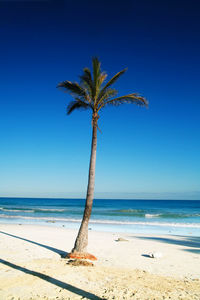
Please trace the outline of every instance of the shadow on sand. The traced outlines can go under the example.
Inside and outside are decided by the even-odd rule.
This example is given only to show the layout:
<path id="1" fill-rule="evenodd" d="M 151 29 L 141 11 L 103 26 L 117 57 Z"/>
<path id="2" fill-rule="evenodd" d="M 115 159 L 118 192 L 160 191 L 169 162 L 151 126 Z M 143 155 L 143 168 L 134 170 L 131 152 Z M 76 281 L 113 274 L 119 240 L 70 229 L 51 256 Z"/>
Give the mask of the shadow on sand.
<path id="1" fill-rule="evenodd" d="M 140 237 L 135 237 L 135 238 L 147 240 L 154 240 L 154 241 L 166 243 L 171 244 L 179 245 L 184 246 L 189 248 L 187 249 L 183 249 L 181 250 L 186 251 L 197 254 L 200 254 L 200 237 L 181 236 L 173 236 L 173 238 L 169 237 L 156 237 L 142 236 Z"/>
<path id="2" fill-rule="evenodd" d="M 24 238 L 14 235 L 1 231 L 0 232 L 0 233 L 8 236 L 12 237 L 28 242 L 44 248 L 45 248 L 58 254 L 62 257 L 60 258 L 64 258 L 66 257 L 68 253 L 66 252 L 53 247 L 48 246 L 43 244 L 38 243 Z"/>
<path id="3" fill-rule="evenodd" d="M 89 292 L 83 290 L 61 281 L 47 275 L 34 271 L 28 269 L 9 262 L 2 259 L 0 259 L 0 263 L 1 263 L 7 266 L 15 269 L 30 275 L 35 276 L 39 278 L 57 286 L 63 289 L 65 289 L 71 292 L 86 298 L 87 299 L 95 300 L 99 300 L 103 299 Z"/>

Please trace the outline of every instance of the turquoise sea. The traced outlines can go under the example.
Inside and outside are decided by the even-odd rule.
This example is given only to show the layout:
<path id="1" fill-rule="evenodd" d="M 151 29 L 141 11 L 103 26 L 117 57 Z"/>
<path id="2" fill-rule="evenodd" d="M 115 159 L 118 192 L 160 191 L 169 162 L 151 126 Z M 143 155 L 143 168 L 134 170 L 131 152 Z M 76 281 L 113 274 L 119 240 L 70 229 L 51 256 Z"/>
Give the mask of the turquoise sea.
<path id="1" fill-rule="evenodd" d="M 89 229 L 94 230 L 116 232 L 165 234 L 188 235 L 200 236 L 200 200 L 193 201 L 189 200 L 117 200 L 95 199 Z M 67 228 L 79 228 L 80 222 L 83 214 L 85 199 L 60 199 L 28 198 L 0 198 L 0 223 L 21 224 L 32 224 L 56 226 L 63 226 Z"/>

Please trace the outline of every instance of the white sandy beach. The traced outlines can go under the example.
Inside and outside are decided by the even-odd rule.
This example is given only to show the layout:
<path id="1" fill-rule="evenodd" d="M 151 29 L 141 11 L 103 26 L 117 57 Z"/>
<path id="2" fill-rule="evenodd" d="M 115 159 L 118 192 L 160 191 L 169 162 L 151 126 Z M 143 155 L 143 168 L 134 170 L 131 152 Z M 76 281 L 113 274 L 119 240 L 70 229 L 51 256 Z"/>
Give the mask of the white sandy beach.
<path id="1" fill-rule="evenodd" d="M 89 231 L 89 244 L 88 251 L 98 258 L 93 267 L 76 267 L 67 264 L 68 260 L 61 257 L 72 249 L 77 231 L 61 227 L 29 225 L 16 225 L 0 224 L 0 254 L 0 299 L 33 299 L 140 299 L 200 299 L 200 238 L 191 236 L 185 237 L 172 236 L 168 235 L 164 236 L 142 235 Z M 147 257 L 150 252 L 161 252 L 163 256 L 155 259 Z M 129 241 L 115 241 L 120 237 Z"/>

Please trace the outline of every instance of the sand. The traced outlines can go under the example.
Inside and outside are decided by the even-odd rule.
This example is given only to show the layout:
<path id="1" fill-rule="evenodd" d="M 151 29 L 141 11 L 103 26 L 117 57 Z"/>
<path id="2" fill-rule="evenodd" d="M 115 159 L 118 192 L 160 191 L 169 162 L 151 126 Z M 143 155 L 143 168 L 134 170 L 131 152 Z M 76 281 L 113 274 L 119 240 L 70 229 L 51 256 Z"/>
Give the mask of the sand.
<path id="1" fill-rule="evenodd" d="M 0 232 L 0 299 L 18 300 L 43 299 L 122 299 L 200 299 L 200 238 L 196 237 L 160 236 L 127 234 L 89 231 L 89 244 L 88 251 L 98 257 L 93 267 L 75 266 L 67 265 L 68 261 L 62 257 L 72 249 L 77 232 L 78 231 L 61 227 L 29 225 L 16 225 L 0 224 Z M 151 252 L 162 252 L 162 258 L 151 258 L 147 255 Z M 116 241 L 119 237 L 128 241 Z"/>

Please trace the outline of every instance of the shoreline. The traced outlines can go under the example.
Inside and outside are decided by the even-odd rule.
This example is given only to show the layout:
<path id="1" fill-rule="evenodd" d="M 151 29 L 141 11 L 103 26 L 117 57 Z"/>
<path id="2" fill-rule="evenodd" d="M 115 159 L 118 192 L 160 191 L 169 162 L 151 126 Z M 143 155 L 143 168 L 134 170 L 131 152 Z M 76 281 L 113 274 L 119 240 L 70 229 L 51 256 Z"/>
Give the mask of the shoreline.
<path id="1" fill-rule="evenodd" d="M 0 224 L 1 246 L 0 283 L 0 296 L 4 299 L 10 299 L 9 295 L 23 299 L 31 299 L 31 292 L 33 299 L 57 299 L 51 298 L 53 294 L 71 299 L 81 299 L 79 295 L 73 293 L 65 288 L 61 288 L 61 292 L 56 291 L 59 287 L 43 281 L 37 275 L 41 274 L 61 280 L 93 294 L 106 299 L 112 299 L 114 294 L 117 298 L 119 293 L 123 291 L 122 299 L 146 299 L 144 291 L 149 295 L 147 299 L 153 299 L 154 293 L 156 299 L 164 299 L 158 297 L 170 295 L 175 299 L 176 291 L 174 284 L 180 286 L 183 299 L 200 299 L 200 237 L 186 236 L 121 233 L 102 232 L 90 230 L 88 252 L 94 254 L 98 259 L 94 267 L 74 267 L 67 265 L 67 260 L 62 258 L 63 254 L 71 251 L 78 230 L 46 225 L 26 225 Z M 147 255 L 151 252 L 162 252 L 162 258 L 153 259 Z M 18 289 L 21 285 L 25 289 L 24 294 Z M 118 237 L 128 240 L 118 242 Z M 164 288 L 168 282 L 169 287 L 165 292 Z M 136 290 L 136 296 L 131 296 Z M 40 289 L 41 283 L 45 286 Z M 190 290 L 187 296 L 186 290 Z M 18 277 L 22 279 L 19 283 Z M 198 297 L 194 298 L 196 293 Z"/>
<path id="2" fill-rule="evenodd" d="M 149 222 L 150 221 L 143 222 L 139 221 L 131 222 L 127 222 L 121 221 L 121 222 L 106 220 L 95 220 L 91 219 L 89 223 L 89 229 L 93 231 L 102 232 L 108 232 L 113 233 L 117 232 L 123 234 L 135 234 L 168 235 L 187 236 L 200 237 L 200 224 L 192 223 L 181 223 L 175 222 L 176 223 L 155 222 L 157 221 Z M 69 228 L 72 230 L 78 230 L 81 222 L 81 220 L 72 219 L 52 218 L 48 217 L 44 218 L 33 218 L 25 217 L 22 219 L 15 217 L 10 217 L 8 222 L 0 220 L 0 225 L 12 225 L 14 226 L 20 224 L 20 225 L 45 226 L 55 227 L 60 228 L 60 227 Z M 13 220 L 10 219 L 13 218 Z"/>

